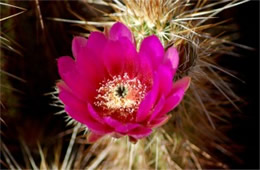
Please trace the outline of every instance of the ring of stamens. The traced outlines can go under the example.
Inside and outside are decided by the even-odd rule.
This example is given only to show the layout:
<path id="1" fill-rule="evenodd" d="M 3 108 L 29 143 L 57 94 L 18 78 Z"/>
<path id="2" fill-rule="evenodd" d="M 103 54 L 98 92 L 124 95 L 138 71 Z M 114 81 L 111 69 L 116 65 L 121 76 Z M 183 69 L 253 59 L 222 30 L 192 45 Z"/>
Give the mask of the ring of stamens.
<path id="1" fill-rule="evenodd" d="M 102 108 L 103 112 L 102 115 L 105 116 L 112 116 L 116 114 L 116 117 L 120 117 L 120 119 L 130 118 L 133 119 L 133 115 L 132 114 L 136 112 L 142 100 L 145 96 L 147 88 L 146 85 L 142 84 L 139 79 L 135 78 L 129 78 L 128 74 L 126 73 L 125 72 L 123 76 L 120 75 L 112 77 L 112 79 L 104 80 L 104 81 L 100 83 L 100 86 L 98 90 L 97 88 L 97 93 L 98 93 L 95 99 L 94 105 L 98 107 L 98 108 Z"/>

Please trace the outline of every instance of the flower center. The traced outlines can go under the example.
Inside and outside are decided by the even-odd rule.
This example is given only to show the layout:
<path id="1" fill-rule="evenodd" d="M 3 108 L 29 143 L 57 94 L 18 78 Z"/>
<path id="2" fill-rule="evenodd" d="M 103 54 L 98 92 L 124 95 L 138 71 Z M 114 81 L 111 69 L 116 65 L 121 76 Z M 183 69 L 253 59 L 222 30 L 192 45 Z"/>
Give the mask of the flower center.
<path id="1" fill-rule="evenodd" d="M 127 94 L 127 88 L 124 86 L 119 85 L 116 90 L 116 94 L 118 97 L 122 97 L 122 98 L 126 96 Z"/>
<path id="2" fill-rule="evenodd" d="M 115 76 L 111 79 L 106 80 L 101 83 L 99 89 L 97 89 L 98 95 L 94 98 L 96 99 L 94 103 L 95 106 L 102 109 L 102 116 L 110 116 L 116 119 L 118 119 L 122 121 L 130 121 L 134 120 L 136 112 L 142 100 L 145 96 L 147 88 L 146 85 L 142 84 L 139 79 L 135 78 L 129 78 L 128 74 L 126 72 L 123 76 L 119 75 Z"/>

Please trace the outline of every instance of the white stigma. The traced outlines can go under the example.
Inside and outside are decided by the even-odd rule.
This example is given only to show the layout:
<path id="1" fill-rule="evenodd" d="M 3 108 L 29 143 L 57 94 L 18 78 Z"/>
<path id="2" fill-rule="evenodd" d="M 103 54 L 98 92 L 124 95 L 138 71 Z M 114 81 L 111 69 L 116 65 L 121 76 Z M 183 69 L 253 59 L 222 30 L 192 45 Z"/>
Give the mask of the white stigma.
<path id="1" fill-rule="evenodd" d="M 123 114 L 128 113 L 132 113 L 136 111 L 140 103 L 145 96 L 147 87 L 141 83 L 139 79 L 135 78 L 130 79 L 127 73 L 124 73 L 124 74 L 123 78 L 121 75 L 115 76 L 110 80 L 106 80 L 99 84 L 101 85 L 99 89 L 97 89 L 98 94 L 95 98 L 96 100 L 94 103 L 96 106 L 101 107 L 109 113 L 118 111 Z"/>

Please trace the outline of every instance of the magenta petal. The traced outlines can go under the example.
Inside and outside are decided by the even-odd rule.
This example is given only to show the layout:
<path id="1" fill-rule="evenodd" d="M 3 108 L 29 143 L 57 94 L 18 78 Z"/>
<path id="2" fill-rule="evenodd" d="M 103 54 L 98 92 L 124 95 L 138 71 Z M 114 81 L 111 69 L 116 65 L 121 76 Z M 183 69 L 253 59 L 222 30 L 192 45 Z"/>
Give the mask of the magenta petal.
<path id="1" fill-rule="evenodd" d="M 170 47 L 167 51 L 164 57 L 164 63 L 169 63 L 169 67 L 172 69 L 173 73 L 174 75 L 178 67 L 179 61 L 179 57 L 177 49 L 173 47 Z"/>
<path id="2" fill-rule="evenodd" d="M 160 63 L 162 63 L 164 55 L 164 49 L 159 39 L 154 35 L 147 37 L 142 41 L 140 49 L 140 55 L 144 55 L 149 56 L 149 60 L 151 60 L 152 64 L 154 69 L 156 69 Z"/>
<path id="3" fill-rule="evenodd" d="M 93 52 L 97 52 L 94 54 L 100 54 L 101 51 L 102 53 L 102 47 L 103 49 L 106 44 L 108 40 L 107 39 L 104 35 L 103 33 L 99 32 L 91 32 L 90 36 L 89 36 L 87 44 L 87 48 L 92 49 L 93 49 Z"/>
<path id="4" fill-rule="evenodd" d="M 65 109 L 66 111 L 71 117 L 85 125 L 93 132 L 100 135 L 105 134 L 112 132 L 112 128 L 111 128 L 108 126 L 98 122 L 90 116 L 87 110 L 78 110 L 80 109 L 70 107 L 65 105 Z"/>
<path id="5" fill-rule="evenodd" d="M 180 80 L 179 80 L 175 83 L 170 95 L 169 96 L 166 100 L 164 107 L 161 112 L 157 117 L 159 117 L 166 114 L 177 106 L 181 101 L 183 97 L 185 92 L 189 86 L 190 82 L 190 78 L 189 77 L 185 77 Z"/>
<path id="6" fill-rule="evenodd" d="M 78 56 L 81 50 L 82 50 L 86 47 L 87 41 L 88 40 L 82 37 L 80 37 L 76 36 L 78 37 L 74 37 L 72 43 L 72 48 L 73 56 L 77 59 Z"/>
<path id="7" fill-rule="evenodd" d="M 128 131 L 128 136 L 133 137 L 135 139 L 140 139 L 144 137 L 148 136 L 152 133 L 152 129 L 144 127 L 139 127 L 141 128 L 137 128 L 129 132 Z"/>
<path id="8" fill-rule="evenodd" d="M 70 84 L 70 80 L 68 76 L 69 73 L 69 75 L 72 74 L 76 74 L 77 72 L 75 65 L 75 63 L 73 59 L 71 57 L 67 56 L 62 56 L 64 57 L 61 57 L 57 59 L 58 63 L 58 70 L 61 77 L 66 83 Z"/>
<path id="9" fill-rule="evenodd" d="M 156 73 L 154 77 L 154 79 L 153 86 L 151 90 L 145 97 L 141 103 L 137 112 L 136 119 L 137 122 L 141 122 L 145 120 L 149 114 L 153 106 L 154 105 L 157 98 L 159 85 L 159 78 Z"/>
<path id="10" fill-rule="evenodd" d="M 128 73 L 128 76 L 131 78 L 135 77 L 138 72 L 139 61 L 139 57 L 137 51 L 136 53 L 136 48 L 134 46 L 128 39 L 124 38 L 120 38 L 119 42 L 121 43 L 121 50 L 125 52 L 122 55 L 121 53 L 122 59 L 121 57 L 121 62 L 124 62 L 124 72 Z"/>
<path id="11" fill-rule="evenodd" d="M 111 76 L 116 75 L 121 75 L 123 72 L 125 62 L 123 53 L 121 50 L 122 50 L 122 48 L 121 44 L 119 42 L 115 42 L 109 41 L 107 44 L 107 45 L 104 50 L 104 63 L 106 67 L 108 72 Z"/>
<path id="12" fill-rule="evenodd" d="M 124 124 L 126 125 L 120 127 L 120 126 L 116 128 L 116 130 L 117 132 L 126 133 L 141 126 L 140 124 L 128 123 Z"/>
<path id="13" fill-rule="evenodd" d="M 163 108 L 151 121 L 155 120 L 153 119 L 158 119 L 163 116 L 165 115 L 176 107 L 181 101 L 184 95 L 184 91 L 182 89 L 178 89 L 180 90 L 178 91 L 171 96 L 166 99 L 165 104 L 163 107 Z"/>
<path id="14" fill-rule="evenodd" d="M 85 119 L 84 125 L 85 123 L 87 126 L 91 131 L 96 133 L 100 135 L 105 134 L 112 132 L 112 128 L 111 128 L 108 126 L 100 123 L 99 124 L 96 120 L 92 119 L 88 114 Z"/>
<path id="15" fill-rule="evenodd" d="M 126 133 L 131 130 L 132 130 L 141 126 L 142 125 L 131 123 L 122 124 L 122 123 L 110 117 L 105 117 L 104 119 L 107 124 L 111 127 L 115 129 L 116 132 L 122 133 Z"/>
<path id="16" fill-rule="evenodd" d="M 66 85 L 64 82 L 62 82 L 58 84 L 59 90 L 59 99 L 64 103 L 65 107 L 65 111 L 73 118 L 82 123 L 84 123 L 84 121 L 85 117 L 83 113 L 87 112 L 85 105 L 86 104 L 71 93 L 71 91 Z M 78 111 L 75 111 L 76 110 Z"/>
<path id="17" fill-rule="evenodd" d="M 130 40 L 130 42 L 134 43 L 134 39 L 129 29 L 123 24 L 119 22 L 116 23 L 111 27 L 109 35 L 110 40 L 111 40 L 115 41 L 121 39 L 119 38 L 125 37 Z"/>
<path id="18" fill-rule="evenodd" d="M 91 104 L 88 104 L 88 110 L 90 114 L 92 117 L 93 118 L 100 123 L 104 123 L 104 121 L 100 115 L 95 111 Z"/>
<path id="19" fill-rule="evenodd" d="M 165 115 L 165 116 L 159 118 L 154 120 L 150 123 L 152 128 L 156 128 L 161 126 L 165 124 L 166 122 L 167 124 L 167 120 L 168 121 L 170 117 Z"/>
<path id="20" fill-rule="evenodd" d="M 106 74 L 105 75 L 105 70 L 103 69 L 102 64 L 100 66 L 98 60 L 94 54 L 89 50 L 87 50 L 88 54 L 87 52 L 87 56 L 85 56 L 84 61 L 80 62 L 80 60 L 77 61 L 77 69 L 82 79 L 81 81 L 83 82 L 86 88 L 87 90 L 88 88 L 88 93 L 93 94 L 96 90 L 96 89 L 99 84 L 104 78 Z M 82 51 L 80 55 L 84 55 L 86 52 Z"/>
<path id="21" fill-rule="evenodd" d="M 138 110 L 137 114 L 136 119 L 137 122 L 141 122 L 145 120 L 149 115 L 150 109 L 151 109 L 153 104 L 152 99 L 152 98 L 154 95 L 154 93 L 150 92 L 149 92 L 141 103 Z"/>
<path id="22" fill-rule="evenodd" d="M 61 77 L 65 82 L 77 96 L 83 100 L 89 100 L 94 97 L 92 97 L 96 92 L 96 87 L 98 83 L 99 82 L 96 83 L 93 79 L 83 74 L 86 73 L 90 76 L 93 71 L 92 77 L 93 76 L 98 72 L 94 72 L 94 70 L 90 72 L 89 70 L 90 68 L 90 71 L 92 67 L 85 67 L 84 71 L 80 70 L 78 70 L 79 68 L 77 64 L 71 57 L 65 56 L 64 57 L 60 57 L 58 60 L 58 70 Z M 96 79 L 101 75 L 99 74 L 95 76 L 95 80 Z M 86 70 L 89 71 L 89 72 L 86 72 Z M 94 65 L 89 65 L 92 66 Z"/>
<path id="23" fill-rule="evenodd" d="M 158 116 L 158 115 L 162 109 L 165 103 L 165 97 L 163 96 L 162 95 L 159 101 L 155 107 L 154 110 L 149 119 L 149 122 L 153 120 L 154 118 Z"/>
<path id="24" fill-rule="evenodd" d="M 190 77 L 185 77 L 180 80 L 179 80 L 175 83 L 170 95 L 167 98 L 165 102 L 165 104 L 163 108 L 160 113 L 153 118 L 154 119 L 158 119 L 166 114 L 170 111 L 174 109 L 181 101 L 183 97 L 185 92 L 188 88 L 190 83 Z M 153 121 L 152 119 L 151 121 Z"/>
<path id="25" fill-rule="evenodd" d="M 91 118 L 88 114 L 87 106 L 79 100 L 69 93 L 65 91 L 61 91 L 59 95 L 59 97 L 65 105 L 65 111 L 74 119 L 82 123 L 83 124 L 85 124 L 91 129 L 98 132 L 99 134 L 103 134 L 108 132 L 109 128 L 106 126 L 99 123 L 95 120 Z"/>
<path id="26" fill-rule="evenodd" d="M 105 72 L 102 55 L 103 57 L 103 49 L 105 48 L 107 41 L 106 37 L 101 33 L 99 32 L 92 32 L 90 35 L 85 49 L 80 51 L 78 55 L 76 63 L 77 63 L 77 67 L 80 73 L 88 79 L 89 83 L 92 82 L 100 81 L 100 79 L 104 78 L 105 74 Z"/>
<path id="27" fill-rule="evenodd" d="M 181 79 L 174 83 L 173 87 L 172 92 L 173 93 L 179 89 L 183 89 L 185 92 L 189 87 L 191 79 L 190 77 L 185 77 Z"/>
<path id="28" fill-rule="evenodd" d="M 184 95 L 184 91 L 182 89 L 178 89 L 180 90 L 178 91 L 174 94 L 172 96 L 168 97 L 165 103 L 165 105 L 161 113 L 162 114 L 164 115 L 165 114 L 174 109 L 181 101 Z"/>
<path id="29" fill-rule="evenodd" d="M 80 98 L 84 100 L 85 100 L 88 92 L 87 90 L 89 89 L 85 88 L 86 83 L 84 83 L 84 81 L 80 75 L 76 67 L 76 65 L 74 61 L 71 57 L 66 56 L 64 57 L 60 57 L 58 60 L 58 70 L 61 77 L 72 91 Z"/>
<path id="30" fill-rule="evenodd" d="M 59 98 L 64 104 L 69 106 L 75 108 L 86 111 L 86 108 L 84 104 L 86 104 L 81 100 L 79 99 L 71 93 L 65 90 L 60 90 L 59 94 Z"/>
<path id="31" fill-rule="evenodd" d="M 124 125 L 120 122 L 110 117 L 104 117 L 104 121 L 111 127 L 115 129 L 120 126 L 122 126 Z"/>
<path id="32" fill-rule="evenodd" d="M 67 91 L 71 93 L 73 92 L 71 90 L 64 81 L 60 81 L 56 83 L 57 88 L 58 86 L 59 92 L 63 90 Z"/>
<path id="33" fill-rule="evenodd" d="M 79 111 L 76 109 L 68 105 L 66 105 L 65 104 L 64 109 L 69 116 L 79 122 L 83 124 L 85 124 L 85 120 L 84 111 L 81 110 Z"/>
<path id="34" fill-rule="evenodd" d="M 104 136 L 105 135 L 100 135 L 93 132 L 89 132 L 88 136 L 87 137 L 87 142 L 90 143 L 94 143 L 95 142 Z"/>
<path id="35" fill-rule="evenodd" d="M 158 69 L 158 74 L 160 85 L 159 89 L 160 91 L 159 95 L 163 95 L 167 96 L 172 89 L 173 85 L 173 76 L 171 70 L 167 67 L 163 65 L 161 65 Z"/>
<path id="36" fill-rule="evenodd" d="M 99 32 L 92 32 L 89 36 L 87 45 L 88 51 L 84 53 L 90 53 L 94 55 L 92 56 L 95 60 L 97 64 L 98 62 L 99 70 L 103 65 L 103 57 L 102 59 L 103 50 L 105 47 L 108 40 L 107 39 L 104 35 L 103 33 Z M 89 57 L 91 57 L 90 55 Z"/>
<path id="37" fill-rule="evenodd" d="M 130 77 L 136 75 L 138 66 L 138 58 L 139 58 L 135 48 L 130 42 L 128 39 L 124 38 L 120 38 L 120 40 L 116 41 L 109 41 L 106 46 L 104 50 L 103 57 L 104 64 L 107 69 L 108 72 L 111 76 L 116 75 L 120 75 L 127 72 L 128 73 Z"/>
<path id="38" fill-rule="evenodd" d="M 99 32 L 92 32 L 89 37 L 86 46 L 87 47 L 80 51 L 79 50 L 76 62 L 76 66 L 78 71 L 83 78 L 85 82 L 89 89 L 88 93 L 94 93 L 95 89 L 99 82 L 103 80 L 106 75 L 105 69 L 102 56 L 103 56 L 103 49 L 105 48 L 107 41 L 106 37 L 101 33 Z"/>
<path id="39" fill-rule="evenodd" d="M 153 70 L 151 62 L 150 64 L 149 56 L 139 56 L 139 66 L 138 77 L 142 82 L 142 83 L 146 84 L 150 84 L 151 83 L 151 79 L 153 76 Z"/>

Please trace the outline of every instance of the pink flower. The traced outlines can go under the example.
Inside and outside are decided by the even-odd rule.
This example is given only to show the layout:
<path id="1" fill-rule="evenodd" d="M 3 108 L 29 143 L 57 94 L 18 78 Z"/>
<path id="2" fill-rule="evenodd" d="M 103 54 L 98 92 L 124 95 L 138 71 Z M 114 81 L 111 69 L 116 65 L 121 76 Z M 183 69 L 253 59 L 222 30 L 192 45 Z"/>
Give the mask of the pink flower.
<path id="1" fill-rule="evenodd" d="M 120 23 L 116 23 L 111 28 L 108 37 L 100 32 L 92 32 L 88 39 L 80 37 L 74 37 L 72 44 L 72 49 L 75 60 L 68 56 L 63 56 L 58 59 L 58 67 L 59 73 L 62 79 L 57 85 L 59 89 L 59 97 L 65 106 L 65 110 L 72 118 L 88 127 L 90 134 L 88 138 L 89 142 L 93 142 L 106 134 L 110 134 L 115 137 L 129 136 L 131 141 L 136 141 L 151 134 L 153 128 L 160 126 L 166 122 L 169 117 L 167 113 L 176 107 L 182 99 L 189 85 L 190 81 L 190 77 L 185 77 L 173 84 L 173 78 L 178 66 L 179 57 L 176 49 L 172 47 L 168 49 L 165 53 L 162 45 L 157 37 L 153 35 L 145 38 L 141 44 L 139 53 L 137 52 L 133 36 L 127 27 Z"/>

